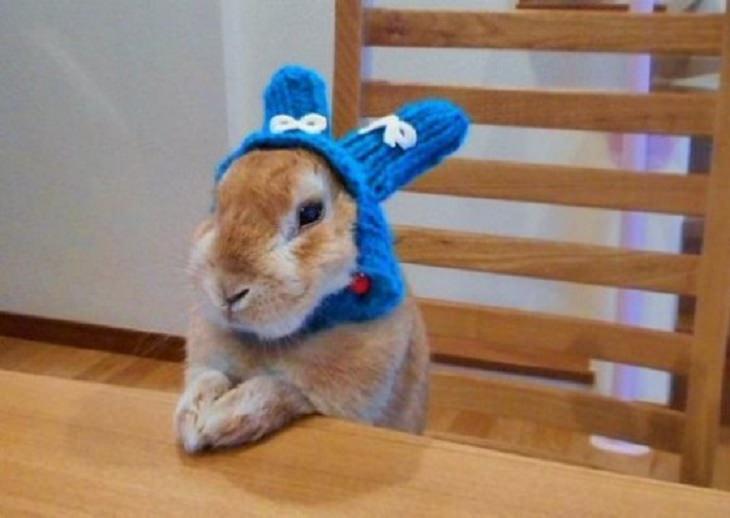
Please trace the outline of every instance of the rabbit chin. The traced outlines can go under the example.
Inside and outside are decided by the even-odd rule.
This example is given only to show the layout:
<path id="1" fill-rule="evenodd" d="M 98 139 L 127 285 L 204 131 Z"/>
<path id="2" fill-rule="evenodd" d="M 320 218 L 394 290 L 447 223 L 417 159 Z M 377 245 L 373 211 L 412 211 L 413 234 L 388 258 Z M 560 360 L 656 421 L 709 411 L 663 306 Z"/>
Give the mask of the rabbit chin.
<path id="1" fill-rule="evenodd" d="M 264 323 L 258 323 L 254 325 L 250 325 L 235 319 L 227 322 L 228 328 L 234 331 L 253 334 L 263 341 L 280 339 L 291 335 L 301 328 L 309 313 L 292 314 Z"/>
<path id="2" fill-rule="evenodd" d="M 209 300 L 203 305 L 205 316 L 213 323 L 226 329 L 238 332 L 253 334 L 263 341 L 280 339 L 292 335 L 302 327 L 309 316 L 314 311 L 324 298 L 349 286 L 352 276 L 354 265 L 336 275 L 328 277 L 319 288 L 315 296 L 309 299 L 313 302 L 294 308 L 284 308 L 266 315 L 266 320 L 258 319 L 254 323 L 245 317 L 246 308 L 233 313 L 229 316 L 226 312 Z"/>

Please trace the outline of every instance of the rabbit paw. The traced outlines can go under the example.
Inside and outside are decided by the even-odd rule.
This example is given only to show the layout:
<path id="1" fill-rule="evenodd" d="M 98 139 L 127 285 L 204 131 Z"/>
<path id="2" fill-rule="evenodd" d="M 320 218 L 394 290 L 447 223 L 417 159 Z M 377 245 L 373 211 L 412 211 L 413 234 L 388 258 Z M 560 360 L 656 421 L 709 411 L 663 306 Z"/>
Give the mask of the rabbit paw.
<path id="1" fill-rule="evenodd" d="M 211 370 L 203 373 L 196 377 L 183 393 L 178 403 L 175 415 L 175 426 L 177 435 L 185 450 L 190 453 L 199 451 L 208 445 L 205 440 L 203 430 L 205 423 L 205 415 L 208 409 L 212 407 L 214 402 L 231 388 L 231 381 L 221 372 Z"/>
<path id="2" fill-rule="evenodd" d="M 206 445 L 214 448 L 234 446 L 257 441 L 271 429 L 270 417 L 265 413 L 252 401 L 247 401 L 242 404 L 236 397 L 235 391 L 231 391 L 217 401 L 207 409 L 201 433 L 202 440 Z"/>

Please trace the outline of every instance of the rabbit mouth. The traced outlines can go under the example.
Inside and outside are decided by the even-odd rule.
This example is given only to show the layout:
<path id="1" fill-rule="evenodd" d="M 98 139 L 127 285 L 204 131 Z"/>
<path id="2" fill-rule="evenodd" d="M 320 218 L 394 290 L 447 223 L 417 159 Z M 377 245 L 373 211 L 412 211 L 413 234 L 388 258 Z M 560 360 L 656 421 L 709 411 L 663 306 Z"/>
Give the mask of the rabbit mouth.
<path id="1" fill-rule="evenodd" d="M 216 303 L 207 304 L 206 316 L 214 323 L 224 328 L 235 332 L 254 335 L 263 341 L 279 339 L 296 333 L 304 324 L 308 315 L 319 302 L 317 297 L 312 295 L 311 289 L 303 289 L 291 294 L 267 297 L 262 293 L 252 293 L 246 297 L 251 297 L 243 307 Z"/>
<path id="2" fill-rule="evenodd" d="M 309 318 L 315 313 L 326 297 L 343 289 L 348 289 L 352 276 L 347 270 L 336 275 L 330 276 L 322 284 L 308 283 L 295 293 L 289 293 L 285 296 L 286 300 L 273 301 L 261 298 L 262 292 L 252 299 L 247 306 L 238 312 L 234 311 L 229 313 L 218 311 L 217 321 L 235 333 L 250 337 L 262 342 L 269 343 L 294 338 L 300 333 L 306 330 Z"/>

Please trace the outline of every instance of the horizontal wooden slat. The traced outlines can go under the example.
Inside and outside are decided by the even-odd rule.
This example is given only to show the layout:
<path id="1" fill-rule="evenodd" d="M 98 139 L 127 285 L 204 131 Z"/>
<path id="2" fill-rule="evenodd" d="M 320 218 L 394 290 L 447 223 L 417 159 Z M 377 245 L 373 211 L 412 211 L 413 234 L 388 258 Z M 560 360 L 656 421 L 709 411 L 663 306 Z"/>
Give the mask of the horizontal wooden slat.
<path id="1" fill-rule="evenodd" d="M 646 329 L 601 321 L 560 316 L 543 313 L 443 301 L 431 299 L 420 299 L 419 303 L 425 318 L 434 353 L 450 356 L 480 357 L 482 348 L 507 351 L 517 354 L 521 352 L 531 353 L 537 356 L 549 352 L 637 365 L 683 374 L 688 372 L 690 347 L 692 343 L 691 335 Z"/>
<path id="2" fill-rule="evenodd" d="M 399 84 L 380 81 L 368 81 L 363 84 L 362 112 L 364 116 L 378 117 L 390 114 L 405 102 L 431 97 L 446 98 L 462 106 L 468 113 L 473 123 L 495 125 L 604 131 L 691 135 L 712 135 L 715 100 L 715 94 L 708 92 L 659 92 L 644 94 L 574 91 L 545 91 L 521 89 L 491 89 L 476 87 L 439 86 L 420 84 Z"/>
<path id="3" fill-rule="evenodd" d="M 635 172 L 561 166 L 536 165 L 523 163 L 464 159 L 452 159 L 445 162 L 432 172 L 419 178 L 407 189 L 414 192 L 549 203 L 568 205 L 698 216 L 704 215 L 707 180 L 704 175 L 643 174 Z"/>
<path id="4" fill-rule="evenodd" d="M 722 36 L 722 16 L 714 14 L 673 14 L 651 15 L 620 13 L 528 12 L 479 12 L 420 10 L 367 9 L 365 13 L 366 45 L 375 46 L 487 48 L 583 51 L 603 51 L 610 52 L 720 55 Z"/>
<path id="5" fill-rule="evenodd" d="M 428 334 L 432 360 L 437 364 L 483 369 L 516 374 L 568 381 L 590 385 L 596 381 L 594 373 L 590 368 L 590 359 L 586 356 L 559 353 L 539 348 L 510 348 L 499 345 L 494 346 L 490 343 L 444 336 Z"/>
<path id="6" fill-rule="evenodd" d="M 538 423 L 602 435 L 651 445 L 661 449 L 675 452 L 680 450 L 685 416 L 680 412 L 653 405 L 631 402 L 624 402 L 585 391 L 564 389 L 528 383 L 440 372 L 435 372 L 431 379 L 431 405 L 436 406 L 482 413 L 510 418 L 525 419 Z"/>
<path id="7" fill-rule="evenodd" d="M 397 228 L 397 250 L 402 261 L 419 264 L 566 281 L 690 295 L 695 293 L 696 275 L 698 256 L 651 252 L 609 247 L 461 232 L 402 226 Z"/>

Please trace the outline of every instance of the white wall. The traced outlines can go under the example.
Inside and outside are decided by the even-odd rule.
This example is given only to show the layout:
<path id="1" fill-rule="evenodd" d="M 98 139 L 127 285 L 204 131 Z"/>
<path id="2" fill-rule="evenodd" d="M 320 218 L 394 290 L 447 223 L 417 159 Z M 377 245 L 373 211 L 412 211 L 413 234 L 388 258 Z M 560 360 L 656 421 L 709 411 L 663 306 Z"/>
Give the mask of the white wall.
<path id="1" fill-rule="evenodd" d="M 226 150 L 226 114 L 220 16 L 216 3 L 172 0 L 139 1 L 53 0 L 30 2 L 2 0 L 0 6 L 0 209 L 0 309 L 19 312 L 146 329 L 180 332 L 185 323 L 186 285 L 182 272 L 189 235 L 195 222 L 208 208 L 213 165 Z"/>

